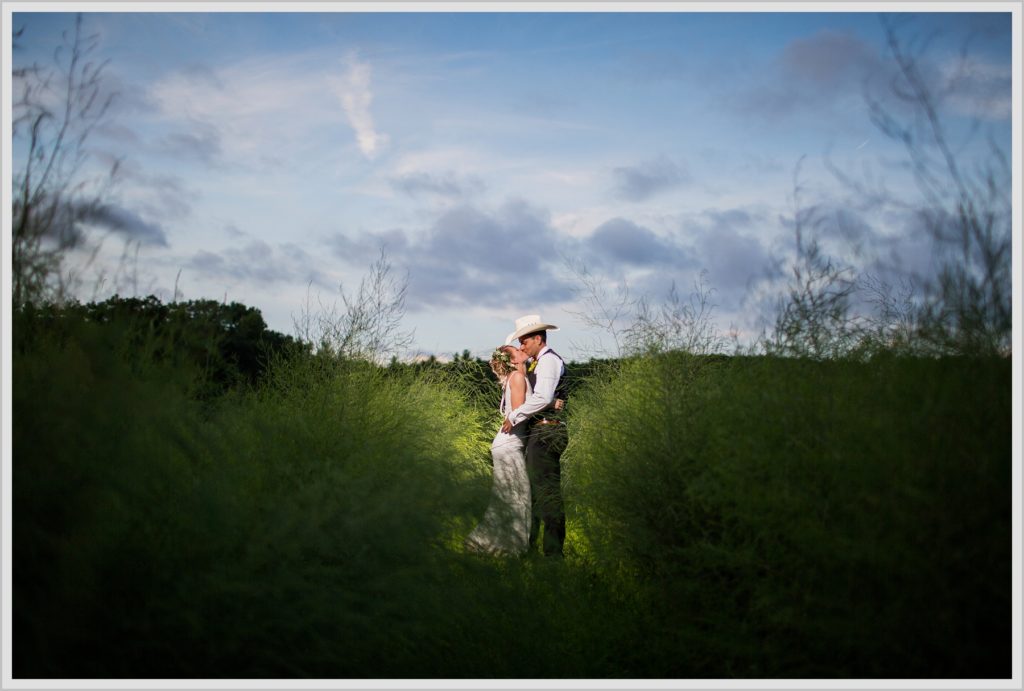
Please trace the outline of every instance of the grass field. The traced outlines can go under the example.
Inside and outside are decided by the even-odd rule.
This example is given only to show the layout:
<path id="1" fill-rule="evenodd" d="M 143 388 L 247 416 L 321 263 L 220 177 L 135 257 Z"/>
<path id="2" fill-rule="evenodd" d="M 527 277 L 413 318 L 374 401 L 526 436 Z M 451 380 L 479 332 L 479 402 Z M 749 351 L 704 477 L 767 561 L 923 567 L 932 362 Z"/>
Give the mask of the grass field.
<path id="1" fill-rule="evenodd" d="M 13 380 L 14 677 L 384 678 L 679 678 L 1008 677 L 1011 673 L 1011 386 L 1009 358 L 875 358 L 867 362 L 667 354 L 625 360 L 590 369 L 569 402 L 570 445 L 563 459 L 569 530 L 566 561 L 486 559 L 461 553 L 461 539 L 484 513 L 490 486 L 488 445 L 499 421 L 456 378 L 312 357 L 278 361 L 261 384 L 208 398 L 200 369 L 153 353 L 116 327 L 79 324 L 57 329 L 15 320 Z"/>

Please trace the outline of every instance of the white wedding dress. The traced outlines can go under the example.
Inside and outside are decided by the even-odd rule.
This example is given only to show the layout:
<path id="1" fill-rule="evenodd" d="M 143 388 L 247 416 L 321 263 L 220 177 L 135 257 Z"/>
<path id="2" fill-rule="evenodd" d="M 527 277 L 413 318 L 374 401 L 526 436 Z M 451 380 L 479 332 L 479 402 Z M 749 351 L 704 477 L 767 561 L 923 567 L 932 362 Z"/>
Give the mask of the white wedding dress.
<path id="1" fill-rule="evenodd" d="M 497 432 L 491 446 L 493 477 L 491 499 L 482 521 L 466 538 L 465 545 L 468 550 L 481 553 L 501 555 L 521 555 L 528 550 L 531 515 L 530 484 L 525 465 L 526 420 L 512 428 L 510 433 Z M 500 408 L 503 418 L 511 409 L 511 392 L 506 383 Z M 532 387 L 527 379 L 527 396 L 531 393 Z"/>

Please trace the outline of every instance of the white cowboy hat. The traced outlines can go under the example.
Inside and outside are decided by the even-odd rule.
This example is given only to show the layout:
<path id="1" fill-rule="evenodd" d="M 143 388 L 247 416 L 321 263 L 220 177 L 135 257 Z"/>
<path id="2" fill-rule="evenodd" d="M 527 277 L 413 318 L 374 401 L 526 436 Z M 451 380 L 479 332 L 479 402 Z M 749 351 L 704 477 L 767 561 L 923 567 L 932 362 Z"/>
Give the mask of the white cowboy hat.
<path id="1" fill-rule="evenodd" d="M 542 331 L 557 331 L 559 327 L 542 321 L 539 315 L 534 314 L 524 316 L 515 320 L 515 330 L 506 337 L 505 345 L 512 345 L 521 336 L 532 333 Z"/>

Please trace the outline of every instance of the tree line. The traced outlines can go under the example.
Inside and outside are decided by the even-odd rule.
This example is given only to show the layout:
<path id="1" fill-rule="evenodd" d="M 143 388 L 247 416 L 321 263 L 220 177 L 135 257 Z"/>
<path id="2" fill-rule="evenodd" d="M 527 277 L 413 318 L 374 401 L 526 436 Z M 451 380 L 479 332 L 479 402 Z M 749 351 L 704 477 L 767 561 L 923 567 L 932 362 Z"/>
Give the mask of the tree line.
<path id="1" fill-rule="evenodd" d="M 79 337 L 83 329 L 99 329 L 122 337 L 120 342 L 134 352 L 124 354 L 129 358 L 174 364 L 191 370 L 197 383 L 195 395 L 207 399 L 238 389 L 258 387 L 267 379 L 275 363 L 301 358 L 339 361 L 350 360 L 367 361 L 269 328 L 259 309 L 234 301 L 229 303 L 206 299 L 165 302 L 152 295 L 143 298 L 115 295 L 105 300 L 82 303 L 76 301 L 28 303 L 16 307 L 14 328 L 16 350 L 24 351 L 42 338 L 55 338 L 63 342 Z M 460 388 L 472 398 L 489 405 L 497 394 L 497 380 L 485 358 L 473 356 L 467 348 L 447 361 L 433 355 L 417 361 L 400 360 L 396 355 L 385 365 L 373 365 L 395 375 L 411 374 L 437 377 L 460 384 Z M 612 359 L 592 359 L 586 362 L 567 362 L 567 378 L 571 386 L 616 361 Z"/>

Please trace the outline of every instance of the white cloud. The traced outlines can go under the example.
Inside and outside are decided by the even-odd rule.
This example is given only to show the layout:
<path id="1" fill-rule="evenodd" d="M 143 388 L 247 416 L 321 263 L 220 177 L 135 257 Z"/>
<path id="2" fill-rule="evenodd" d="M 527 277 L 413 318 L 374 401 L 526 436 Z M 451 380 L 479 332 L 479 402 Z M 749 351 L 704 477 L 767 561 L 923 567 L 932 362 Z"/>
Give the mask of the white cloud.
<path id="1" fill-rule="evenodd" d="M 347 59 L 348 71 L 344 78 L 332 80 L 337 95 L 341 102 L 347 118 L 355 133 L 359 148 L 368 159 L 373 159 L 388 142 L 388 136 L 377 131 L 371 111 L 373 96 L 371 85 L 372 72 L 369 63 L 360 61 L 355 54 L 351 54 Z"/>

